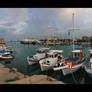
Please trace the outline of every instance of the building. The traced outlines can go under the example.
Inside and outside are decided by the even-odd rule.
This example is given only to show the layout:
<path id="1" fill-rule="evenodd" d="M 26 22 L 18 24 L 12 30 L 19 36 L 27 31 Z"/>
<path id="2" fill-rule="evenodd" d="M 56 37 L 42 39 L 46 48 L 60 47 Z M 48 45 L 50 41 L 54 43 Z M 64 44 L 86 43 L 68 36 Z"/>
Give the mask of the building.
<path id="1" fill-rule="evenodd" d="M 0 38 L 0 44 L 4 44 L 4 39 L 2 38 Z"/>
<path id="2" fill-rule="evenodd" d="M 89 37 L 87 36 L 83 36 L 82 39 L 83 42 L 89 42 Z"/>

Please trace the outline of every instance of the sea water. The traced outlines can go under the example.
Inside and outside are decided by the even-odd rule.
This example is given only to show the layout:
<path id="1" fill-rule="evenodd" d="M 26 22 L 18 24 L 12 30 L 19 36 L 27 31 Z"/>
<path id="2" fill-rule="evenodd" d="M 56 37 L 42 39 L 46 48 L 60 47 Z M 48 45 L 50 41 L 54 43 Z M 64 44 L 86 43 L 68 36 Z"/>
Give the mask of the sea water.
<path id="1" fill-rule="evenodd" d="M 14 55 L 14 59 L 9 62 L 11 63 L 6 63 L 5 59 L 4 61 L 0 61 L 0 62 L 4 64 L 8 67 L 11 68 L 15 68 L 20 72 L 26 74 L 30 75 L 28 76 L 37 75 L 44 74 L 52 77 L 58 80 L 65 82 L 66 83 L 73 84 L 77 83 L 75 84 L 92 84 L 92 78 L 89 77 L 84 70 L 84 69 L 81 68 L 79 71 L 75 72 L 72 74 L 65 76 L 63 76 L 62 71 L 56 71 L 50 70 L 42 72 L 41 71 L 40 66 L 39 64 L 29 65 L 28 64 L 27 59 L 26 61 L 27 56 L 36 54 L 36 49 L 43 47 L 44 47 L 43 45 L 39 45 L 25 44 L 20 44 L 20 42 L 8 42 L 7 44 L 8 46 L 12 46 L 14 50 L 13 55 Z M 64 51 L 63 53 L 62 53 L 64 57 L 66 57 L 70 55 L 72 50 L 72 45 L 67 46 L 57 45 L 55 46 L 50 46 L 50 48 L 55 49 L 60 49 Z M 88 50 L 92 48 L 91 46 L 83 45 L 85 46 L 78 45 L 74 46 L 77 48 L 81 47 L 79 48 L 83 47 L 84 49 L 84 53 L 86 56 L 86 58 L 89 54 Z"/>

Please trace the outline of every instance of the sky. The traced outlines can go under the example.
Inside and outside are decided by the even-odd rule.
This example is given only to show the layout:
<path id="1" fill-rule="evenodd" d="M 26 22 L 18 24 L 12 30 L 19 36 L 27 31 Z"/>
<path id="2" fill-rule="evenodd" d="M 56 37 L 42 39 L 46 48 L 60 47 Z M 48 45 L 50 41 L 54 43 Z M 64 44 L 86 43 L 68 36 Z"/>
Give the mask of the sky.
<path id="1" fill-rule="evenodd" d="M 75 20 L 74 24 L 75 28 L 81 29 L 79 30 L 75 30 L 74 33 L 76 38 L 80 38 L 85 35 L 92 36 L 92 8 L 0 8 L 0 38 L 4 38 L 6 40 L 18 40 L 26 38 L 33 38 L 38 39 L 42 38 L 51 37 L 55 36 L 63 38 L 69 38 L 68 33 L 68 32 L 72 27 L 72 16 L 73 12 L 75 14 L 74 19 Z M 70 36 L 72 37 L 72 31 Z"/>

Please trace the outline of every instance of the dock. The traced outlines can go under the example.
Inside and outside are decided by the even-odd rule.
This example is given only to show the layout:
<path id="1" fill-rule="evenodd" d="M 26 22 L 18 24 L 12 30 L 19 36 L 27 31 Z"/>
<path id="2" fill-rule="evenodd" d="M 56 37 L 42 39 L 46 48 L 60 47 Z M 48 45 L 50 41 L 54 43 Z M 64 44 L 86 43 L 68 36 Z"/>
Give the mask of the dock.
<path id="1" fill-rule="evenodd" d="M 34 75 L 31 77 L 26 78 L 13 82 L 8 83 L 11 84 L 66 84 L 61 81 L 58 81 L 55 79 L 46 75 Z"/>
<path id="2" fill-rule="evenodd" d="M 66 84 L 64 82 L 60 81 L 57 80 L 53 78 L 46 75 L 35 75 L 31 76 L 25 75 L 17 71 L 16 70 L 15 72 L 13 67 L 13 70 L 12 70 L 4 65 L 2 64 L 0 64 L 0 84 Z"/>
<path id="3" fill-rule="evenodd" d="M 19 72 L 15 71 L 11 71 L 11 69 L 10 69 L 4 65 L 2 64 L 0 64 L 0 84 L 5 84 L 9 83 L 5 81 L 11 80 L 15 80 L 13 79 L 19 80 L 25 78 L 25 75 Z M 28 77 L 27 75 L 26 77 Z"/>

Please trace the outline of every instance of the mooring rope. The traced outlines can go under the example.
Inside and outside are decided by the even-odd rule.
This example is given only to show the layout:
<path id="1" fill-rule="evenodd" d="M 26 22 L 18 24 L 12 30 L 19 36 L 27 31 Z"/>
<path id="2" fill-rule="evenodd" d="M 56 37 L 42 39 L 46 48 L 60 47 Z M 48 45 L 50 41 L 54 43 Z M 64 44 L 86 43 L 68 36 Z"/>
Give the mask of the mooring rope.
<path id="1" fill-rule="evenodd" d="M 75 78 L 71 69 L 72 68 L 69 68 L 71 72 L 73 79 L 76 85 L 77 83 L 78 85 L 78 83 Z"/>

